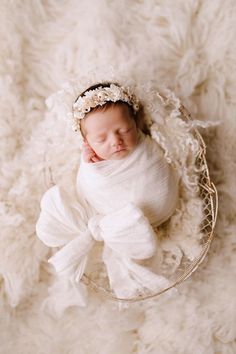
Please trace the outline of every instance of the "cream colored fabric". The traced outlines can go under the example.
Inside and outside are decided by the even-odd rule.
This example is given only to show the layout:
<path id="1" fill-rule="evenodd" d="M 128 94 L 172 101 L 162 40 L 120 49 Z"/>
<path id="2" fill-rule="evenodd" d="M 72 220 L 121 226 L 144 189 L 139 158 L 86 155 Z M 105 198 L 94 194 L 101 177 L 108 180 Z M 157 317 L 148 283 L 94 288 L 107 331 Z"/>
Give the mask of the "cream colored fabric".
<path id="1" fill-rule="evenodd" d="M 156 243 L 155 234 L 149 222 L 140 209 L 129 203 L 123 208 L 113 213 L 103 216 L 96 214 L 89 218 L 87 213 L 78 201 L 69 199 L 65 191 L 61 190 L 58 186 L 54 186 L 47 191 L 43 197 L 41 203 L 41 213 L 36 226 L 37 236 L 47 245 L 53 247 L 64 246 L 59 250 L 49 260 L 60 277 L 59 282 L 65 284 L 61 287 L 66 289 L 64 301 L 64 309 L 68 305 L 67 300 L 71 298 L 69 288 L 73 293 L 73 297 L 77 297 L 76 305 L 83 306 L 87 303 L 84 295 L 84 291 L 80 283 L 81 278 L 85 271 L 89 252 L 92 247 L 95 240 L 104 242 L 103 262 L 105 263 L 111 287 L 114 291 L 116 295 L 122 298 L 132 297 L 143 292 L 146 288 L 157 292 L 170 284 L 164 277 L 155 274 L 143 266 L 136 264 L 133 260 L 140 260 L 149 258 L 155 254 L 156 250 Z M 56 300 L 56 294 L 51 294 Z"/>

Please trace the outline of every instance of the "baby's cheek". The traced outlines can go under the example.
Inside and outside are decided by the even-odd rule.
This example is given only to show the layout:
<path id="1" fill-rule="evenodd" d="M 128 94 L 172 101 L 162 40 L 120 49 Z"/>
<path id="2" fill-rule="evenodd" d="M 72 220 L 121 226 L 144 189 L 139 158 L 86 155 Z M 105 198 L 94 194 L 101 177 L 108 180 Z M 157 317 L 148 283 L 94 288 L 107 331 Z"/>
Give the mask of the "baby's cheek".
<path id="1" fill-rule="evenodd" d="M 89 141 L 88 139 L 88 143 L 91 148 L 91 149 L 95 151 L 96 149 L 96 145 L 93 141 Z"/>
<path id="2" fill-rule="evenodd" d="M 105 159 L 105 160 L 109 158 L 109 151 L 108 151 L 106 146 L 101 146 L 97 149 L 96 153 L 100 158 Z"/>
<path id="3" fill-rule="evenodd" d="M 138 142 L 138 135 L 137 134 L 133 134 L 130 138 L 129 141 L 131 148 L 135 148 Z"/>
<path id="4" fill-rule="evenodd" d="M 101 146 L 100 148 L 99 145 L 94 143 L 91 143 L 90 145 L 93 150 L 96 154 L 101 150 Z"/>

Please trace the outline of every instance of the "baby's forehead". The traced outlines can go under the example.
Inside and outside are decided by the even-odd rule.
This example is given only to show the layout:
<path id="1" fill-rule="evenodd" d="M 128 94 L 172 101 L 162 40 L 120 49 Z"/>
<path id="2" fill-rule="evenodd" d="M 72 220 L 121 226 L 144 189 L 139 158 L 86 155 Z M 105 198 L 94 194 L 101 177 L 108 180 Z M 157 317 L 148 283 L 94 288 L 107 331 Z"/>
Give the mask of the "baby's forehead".
<path id="1" fill-rule="evenodd" d="M 97 110 L 93 111 L 86 115 L 86 116 L 82 121 L 81 123 L 83 128 L 84 128 L 89 132 L 95 132 L 109 129 L 117 126 L 121 126 L 127 124 L 131 121 L 132 118 L 129 112 L 129 109 L 124 105 L 117 105 L 108 108 L 105 110 Z"/>

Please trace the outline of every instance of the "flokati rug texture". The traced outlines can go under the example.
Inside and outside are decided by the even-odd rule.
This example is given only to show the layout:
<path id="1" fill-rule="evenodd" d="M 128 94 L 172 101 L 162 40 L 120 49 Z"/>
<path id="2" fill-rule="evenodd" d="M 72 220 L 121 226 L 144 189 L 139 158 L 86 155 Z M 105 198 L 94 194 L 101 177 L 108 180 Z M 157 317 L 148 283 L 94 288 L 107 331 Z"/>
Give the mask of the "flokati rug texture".
<path id="1" fill-rule="evenodd" d="M 236 221 L 235 144 L 236 122 L 236 41 L 236 1 L 211 0 L 147 1 L 75 1 L 2 1 L 0 5 L 0 102 L 1 122 L 0 131 L 1 191 L 0 210 L 1 226 L 0 249 L 0 353 L 47 354 L 190 354 L 232 354 L 236 352 L 236 268 L 235 245 Z M 79 140 L 65 129 L 65 123 L 48 111 L 51 95 L 62 87 L 65 81 L 94 72 L 105 78 L 110 66 L 116 76 L 122 75 L 141 84 L 153 83 L 159 86 L 167 86 L 177 94 L 196 119 L 203 121 L 221 122 L 219 126 L 202 131 L 208 147 L 207 155 L 211 176 L 219 192 L 219 214 L 213 243 L 205 261 L 191 277 L 179 286 L 176 294 L 165 294 L 155 299 L 133 304 L 129 308 L 120 310 L 115 303 L 107 300 L 92 292 L 89 293 L 89 305 L 84 308 L 71 307 L 59 319 L 41 305 L 47 294 L 53 271 L 46 261 L 52 252 L 35 237 L 35 224 L 39 214 L 41 197 L 47 188 L 45 181 L 45 166 L 50 163 L 55 179 L 66 179 L 70 172 L 63 163 L 68 157 L 68 151 L 65 147 L 71 142 L 70 165 L 77 165 L 79 156 L 75 153 L 79 148 Z M 55 174 L 59 165 L 60 176 Z"/>

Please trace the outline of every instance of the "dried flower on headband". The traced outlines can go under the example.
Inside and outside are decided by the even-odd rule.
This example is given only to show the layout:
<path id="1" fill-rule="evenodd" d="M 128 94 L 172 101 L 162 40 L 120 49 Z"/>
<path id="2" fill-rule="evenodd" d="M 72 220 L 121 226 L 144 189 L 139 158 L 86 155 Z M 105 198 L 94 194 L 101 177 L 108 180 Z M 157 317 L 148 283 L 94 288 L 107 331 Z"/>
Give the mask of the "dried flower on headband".
<path id="1" fill-rule="evenodd" d="M 100 105 L 101 106 L 108 102 L 114 102 L 121 101 L 125 102 L 132 107 L 135 114 L 139 109 L 139 103 L 135 96 L 130 92 L 129 88 L 120 87 L 112 83 L 109 87 L 99 87 L 95 89 L 87 91 L 84 95 L 78 98 L 73 105 L 73 109 L 72 130 L 76 131 L 80 130 L 80 120 L 84 118 L 87 113 L 92 109 Z"/>

